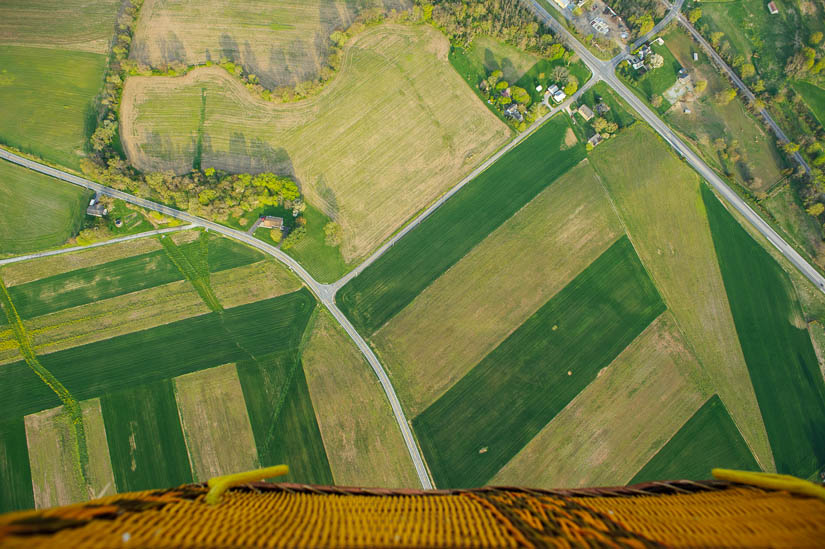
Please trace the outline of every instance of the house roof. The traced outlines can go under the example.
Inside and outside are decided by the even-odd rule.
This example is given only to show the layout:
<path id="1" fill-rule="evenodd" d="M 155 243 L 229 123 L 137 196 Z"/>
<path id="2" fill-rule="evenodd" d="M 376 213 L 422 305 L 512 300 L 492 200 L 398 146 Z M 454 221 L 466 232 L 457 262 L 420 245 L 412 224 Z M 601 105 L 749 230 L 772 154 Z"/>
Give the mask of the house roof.
<path id="1" fill-rule="evenodd" d="M 283 218 L 279 217 L 269 216 L 262 216 L 260 219 L 260 227 L 267 228 L 283 228 Z"/>
<path id="2" fill-rule="evenodd" d="M 594 115 L 593 111 L 586 105 L 581 105 L 578 110 L 579 113 L 587 120 L 591 119 Z"/>

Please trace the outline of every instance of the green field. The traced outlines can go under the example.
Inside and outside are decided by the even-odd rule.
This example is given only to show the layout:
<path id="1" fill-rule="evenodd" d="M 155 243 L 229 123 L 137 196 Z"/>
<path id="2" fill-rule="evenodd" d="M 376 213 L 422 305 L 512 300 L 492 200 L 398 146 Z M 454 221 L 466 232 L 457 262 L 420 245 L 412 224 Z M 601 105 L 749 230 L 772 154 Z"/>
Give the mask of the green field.
<path id="1" fill-rule="evenodd" d="M 460 259 L 491 232 L 565 172 L 584 158 L 584 145 L 576 145 L 570 148 L 564 146 L 565 133 L 570 126 L 566 117 L 558 116 L 549 121 L 531 136 L 501 158 L 449 200 L 434 213 L 338 292 L 337 303 L 364 335 L 371 334 L 414 299 L 429 284 Z"/>
<path id="2" fill-rule="evenodd" d="M 315 279 L 322 283 L 331 283 L 338 279 L 351 269 L 353 265 L 346 262 L 343 257 L 339 246 L 332 247 L 325 244 L 324 226 L 331 220 L 315 207 L 308 205 L 303 214 L 307 222 L 306 226 L 307 232 L 306 236 L 294 246 L 284 251 L 296 260 L 313 275 Z"/>
<path id="3" fill-rule="evenodd" d="M 628 484 L 673 479 L 703 480 L 712 478 L 711 468 L 723 468 L 754 471 L 760 471 L 759 467 L 724 405 L 717 395 L 713 395 L 667 443 L 633 478 Z"/>
<path id="4" fill-rule="evenodd" d="M 287 463 L 291 472 L 278 480 L 318 484 L 333 484 L 333 479 L 308 391 L 302 364 L 292 348 L 289 352 L 274 353 L 266 357 L 238 362 L 237 368 L 258 452 L 259 460 L 262 467 Z"/>
<path id="5" fill-rule="evenodd" d="M 32 252 L 59 246 L 75 235 L 81 226 L 90 192 L 83 189 L 2 161 L 0 165 L 0 255 Z"/>
<path id="6" fill-rule="evenodd" d="M 49 161 L 78 169 L 94 119 L 93 102 L 101 85 L 106 56 L 99 54 L 30 47 L 0 46 L 0 106 L 0 144 L 11 146 Z"/>
<path id="7" fill-rule="evenodd" d="M 812 112 L 820 123 L 825 126 L 825 89 L 810 82 L 802 81 L 798 81 L 793 84 L 794 89 L 801 95 Z"/>
<path id="8" fill-rule="evenodd" d="M 825 384 L 792 283 L 780 266 L 736 221 L 725 209 L 709 188 L 703 186 L 702 193 L 713 235 L 714 243 L 739 338 L 773 451 L 777 472 L 808 478 L 825 467 Z"/>
<path id="9" fill-rule="evenodd" d="M 32 480 L 28 452 L 25 427 L 23 417 L 12 419 L 4 418 L 0 425 L 0 487 L 0 514 L 20 509 L 29 509 L 34 508 L 34 501 L 32 489 Z"/>
<path id="10" fill-rule="evenodd" d="M 41 45 L 106 54 L 110 38 L 115 29 L 115 19 L 121 3 L 117 0 L 4 0 L 0 4 L 0 43 L 32 46 Z"/>
<path id="11" fill-rule="evenodd" d="M 510 129 L 496 118 L 465 84 L 446 59 L 450 46 L 444 35 L 430 26 L 383 24 L 368 28 L 347 43 L 341 70 L 320 93 L 302 101 L 267 102 L 218 66 L 199 68 L 182 77 L 137 76 L 126 79 L 121 106 L 120 137 L 130 161 L 141 170 L 188 172 L 194 166 L 198 140 L 202 133 L 201 166 L 238 172 L 271 171 L 291 175 L 299 182 L 307 201 L 343 227 L 342 255 L 348 263 L 364 257 L 409 219 L 465 176 L 510 138 Z"/>
<path id="12" fill-rule="evenodd" d="M 297 347 L 315 301 L 307 289 L 297 292 L 225 310 L 221 313 L 211 313 L 38 357 L 44 367 L 57 377 L 78 401 L 222 364 L 226 364 Z M 0 386 L 9 389 L 0 404 L 0 413 L 5 417 L 24 415 L 61 405 L 56 396 L 22 361 L 0 367 Z"/>
<path id="13" fill-rule="evenodd" d="M 483 485 L 527 444 L 560 411 L 595 378 L 600 370 L 606 366 L 664 310 L 665 306 L 627 238 L 623 237 L 552 298 L 444 395 L 414 420 L 413 424 L 436 484 L 441 488 L 462 488 Z"/>
<path id="14" fill-rule="evenodd" d="M 112 466 L 118 491 L 123 492 L 175 486 L 193 481 L 172 383 L 169 379 L 148 383 L 143 383 L 121 391 L 106 394 L 102 399 L 101 403 Z"/>
<path id="15" fill-rule="evenodd" d="M 162 250 L 111 261 L 102 265 L 78 269 L 9 288 L 9 292 L 21 317 L 27 319 L 65 309 L 169 283 L 184 278 L 182 273 Z M 208 246 L 208 263 L 210 272 L 216 272 L 256 262 L 263 258 L 261 252 L 221 237 L 211 237 Z M 180 246 L 184 253 L 197 254 L 200 250 L 200 243 L 194 242 Z"/>

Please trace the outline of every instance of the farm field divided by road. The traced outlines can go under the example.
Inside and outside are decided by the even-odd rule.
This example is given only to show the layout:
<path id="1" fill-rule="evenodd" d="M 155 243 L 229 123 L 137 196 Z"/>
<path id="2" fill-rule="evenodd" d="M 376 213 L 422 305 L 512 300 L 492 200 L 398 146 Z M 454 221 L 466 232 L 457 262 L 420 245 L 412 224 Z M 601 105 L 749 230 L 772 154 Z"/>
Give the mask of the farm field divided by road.
<path id="1" fill-rule="evenodd" d="M 0 276 L 8 275 L 8 290 L 39 363 L 65 386 L 70 396 L 83 406 L 85 423 L 87 403 L 95 402 L 96 413 L 85 430 L 86 458 L 79 458 L 77 437 L 56 396 L 17 355 L 16 332 L 9 331 L 5 313 L 1 324 L 3 349 L 10 347 L 14 355 L 4 355 L 0 383 L 4 387 L 2 443 L 6 449 L 0 473 L 3 486 L 15 486 L 2 501 L 3 510 L 70 503 L 103 494 L 178 484 L 209 476 L 285 462 L 291 465 L 290 481 L 333 483 L 338 473 L 344 478 L 358 477 L 351 464 L 330 465 L 318 425 L 335 421 L 336 409 L 315 410 L 301 359 L 305 340 L 315 341 L 315 300 L 284 268 L 254 251 L 224 238 L 193 230 L 165 236 L 177 250 L 174 262 L 167 246 L 154 237 L 69 254 L 11 264 L 0 269 Z M 359 431 L 366 442 L 382 435 L 385 450 L 376 456 L 369 444 L 358 437 L 349 455 L 352 461 L 366 460 L 383 473 L 381 484 L 398 486 L 410 479 L 412 468 L 398 432 L 385 425 L 391 417 L 385 400 L 371 403 L 374 419 Z M 338 398 L 368 398 L 376 386 L 342 391 Z M 223 390 L 203 399 L 204 390 L 218 381 Z M 219 449 L 226 443 L 243 452 L 228 455 Z M 309 358 L 314 368 L 326 367 L 316 353 Z M 49 444 L 58 437 L 62 442 L 58 453 Z M 226 416 L 217 429 L 208 419 Z M 204 299 L 218 299 L 218 311 Z M 240 436 L 253 440 L 251 445 L 242 445 Z M 206 290 L 196 288 L 192 281 L 203 283 Z M 348 341 L 337 343 L 346 352 Z M 330 326 L 317 325 L 326 334 Z"/>
<path id="2" fill-rule="evenodd" d="M 309 202 L 343 226 L 342 252 L 347 262 L 363 257 L 407 219 L 446 190 L 505 142 L 511 131 L 478 100 L 446 60 L 449 44 L 444 36 L 430 27 L 383 24 L 364 31 L 347 45 L 341 71 L 319 96 L 295 103 L 272 104 L 255 97 L 223 69 L 216 67 L 196 69 L 183 77 L 132 77 L 127 80 L 123 97 L 121 137 L 130 160 L 140 169 L 187 171 L 192 168 L 199 136 L 202 127 L 201 165 L 236 171 L 271 171 L 294 174 Z"/>

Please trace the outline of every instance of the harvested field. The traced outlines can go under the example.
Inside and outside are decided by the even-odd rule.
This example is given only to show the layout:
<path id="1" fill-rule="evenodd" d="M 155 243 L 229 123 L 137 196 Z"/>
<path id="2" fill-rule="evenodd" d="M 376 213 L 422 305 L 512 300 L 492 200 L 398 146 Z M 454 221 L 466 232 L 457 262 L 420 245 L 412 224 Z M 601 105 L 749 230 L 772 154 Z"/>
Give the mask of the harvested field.
<path id="1" fill-rule="evenodd" d="M 759 471 L 759 467 L 724 405 L 717 395 L 713 395 L 644 467 L 631 479 L 630 484 L 666 479 L 680 479 L 703 480 L 712 478 L 711 469 L 716 467 L 740 470 Z"/>
<path id="2" fill-rule="evenodd" d="M 373 333 L 406 306 L 445 271 L 454 265 L 480 242 L 559 177 L 582 160 L 585 154 L 583 145 L 567 148 L 563 146 L 565 132 L 570 127 L 566 116 L 556 116 L 496 162 L 441 207 L 338 292 L 336 302 L 364 335 Z"/>
<path id="3" fill-rule="evenodd" d="M 490 482 L 495 485 L 522 485 L 540 488 L 600 486 L 626 485 L 633 476 L 693 414 L 707 397 L 701 366 L 687 346 L 671 314 L 667 311 L 643 332 L 517 454 Z M 660 478 L 682 478 L 682 473 L 674 471 L 672 476 Z"/>
<path id="4" fill-rule="evenodd" d="M 237 363 L 237 368 L 258 452 L 258 458 L 262 467 L 286 463 L 291 470 L 287 476 L 279 477 L 279 481 L 319 484 L 334 484 L 333 478 L 307 385 L 301 361 L 295 356 L 294 349 Z"/>
<path id="5" fill-rule="evenodd" d="M 382 3 L 366 3 L 355 0 L 252 0 L 240 3 L 224 0 L 205 2 L 193 0 L 176 1 L 145 0 L 131 52 L 131 59 L 156 67 L 163 67 L 176 61 L 187 65 L 202 64 L 208 61 L 217 62 L 223 58 L 242 65 L 246 71 L 255 74 L 266 87 L 291 86 L 304 81 L 316 79 L 325 63 L 330 45 L 329 36 L 334 29 L 343 30 L 350 25 L 359 8 Z M 382 2 L 388 7 L 398 7 L 409 2 L 403 0 Z"/>
<path id="6" fill-rule="evenodd" d="M 90 268 L 110 262 L 156 251 L 161 249 L 161 245 L 156 238 L 147 237 L 129 241 L 36 259 L 7 264 L 1 267 L 3 278 L 8 288 L 19 285 L 83 268 Z M 197 231 L 184 231 L 192 234 L 197 235 Z"/>
<path id="7" fill-rule="evenodd" d="M 86 399 L 174 377 L 206 368 L 281 351 L 289 351 L 297 348 L 315 301 L 307 289 L 293 293 L 225 310 L 221 314 L 211 313 L 38 357 L 41 364 L 66 386 L 70 393 L 79 400 Z M 0 367 L 0 386 L 8 389 L 0 403 L 0 413 L 6 418 L 29 414 L 60 405 L 57 397 L 22 361 Z"/>
<path id="8" fill-rule="evenodd" d="M 88 191 L 3 161 L 0 165 L 0 256 L 38 251 L 59 246 L 75 235 L 81 227 L 89 194 Z"/>
<path id="9" fill-rule="evenodd" d="M 25 417 L 26 436 L 31 472 L 35 507 L 39 509 L 74 503 L 114 493 L 115 489 L 112 468 L 99 398 L 80 402 L 89 457 L 89 477 L 84 480 L 76 449 L 75 431 L 71 425 L 71 417 L 65 413 L 63 406 L 42 411 Z"/>
<path id="10" fill-rule="evenodd" d="M 194 480 L 205 481 L 212 477 L 246 471 L 259 468 L 257 451 L 237 372 L 233 363 L 188 374 L 175 378 L 174 385 L 177 404 Z"/>
<path id="11" fill-rule="evenodd" d="M 415 298 L 412 302 L 374 334 L 373 339 L 407 412 L 412 416 L 419 414 L 469 371 L 515 329 L 619 238 L 623 230 L 595 173 L 585 161 L 567 172 L 488 236 Z"/>
<path id="12" fill-rule="evenodd" d="M 703 187 L 703 198 L 707 209 L 715 247 L 741 345 L 773 450 L 777 472 L 805 478 L 812 477 L 825 467 L 825 385 L 795 291 L 790 279 L 780 266 L 735 220 L 707 187 Z"/>
<path id="13" fill-rule="evenodd" d="M 326 311 L 322 310 L 318 314 L 314 327 L 302 356 L 307 382 L 335 484 L 348 486 L 413 487 L 419 482 L 416 473 L 388 402 L 378 381 L 367 362 L 340 326 Z"/>
<path id="14" fill-rule="evenodd" d="M 118 492 L 134 491 L 175 486 L 193 481 L 171 381 L 162 380 L 151 383 L 142 383 L 121 391 L 106 394 L 102 400 L 102 405 L 113 469 Z"/>
<path id="15" fill-rule="evenodd" d="M 12 419 L 5 418 L 0 424 L 0 484 L 3 488 L 0 492 L 0 513 L 34 508 L 35 504 L 33 496 L 32 481 L 27 446 L 25 424 L 22 416 Z"/>
<path id="16" fill-rule="evenodd" d="M 4 0 L 0 5 L 0 43 L 7 44 L 48 47 L 91 52 L 103 54 L 107 53 L 110 40 L 115 29 L 115 21 L 120 2 L 116 0 Z"/>
<path id="17" fill-rule="evenodd" d="M 627 238 L 623 237 L 552 298 L 429 408 L 412 421 L 436 485 L 442 489 L 484 485 L 526 445 L 629 344 L 666 308 Z"/>
<path id="18" fill-rule="evenodd" d="M 719 394 L 764 470 L 772 470 L 774 459 L 741 349 L 739 345 L 725 287 L 713 249 L 713 241 L 700 191 L 699 178 L 648 127 L 636 125 L 595 149 L 590 158 L 614 202 L 639 255 L 692 348 L 709 376 L 714 392 Z"/>
<path id="19" fill-rule="evenodd" d="M 184 77 L 132 77 L 127 80 L 122 104 L 121 137 L 130 160 L 142 170 L 189 171 L 194 162 L 204 96 L 202 165 L 234 171 L 271 170 L 295 175 L 309 201 L 341 225 L 344 233 L 343 256 L 348 263 L 365 255 L 394 231 L 402 221 L 426 206 L 500 146 L 509 137 L 509 130 L 468 89 L 447 61 L 448 41 L 439 31 L 427 26 L 399 26 L 384 24 L 363 32 L 347 46 L 342 71 L 317 97 L 296 103 L 274 104 L 258 99 L 220 67 L 196 69 Z"/>

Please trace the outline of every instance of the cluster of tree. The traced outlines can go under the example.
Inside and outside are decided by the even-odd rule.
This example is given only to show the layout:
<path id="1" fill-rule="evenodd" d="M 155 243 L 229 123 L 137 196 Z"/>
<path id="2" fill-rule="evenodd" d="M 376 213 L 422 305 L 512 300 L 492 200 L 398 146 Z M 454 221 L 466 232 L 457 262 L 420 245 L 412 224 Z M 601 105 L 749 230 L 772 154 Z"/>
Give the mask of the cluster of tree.
<path id="1" fill-rule="evenodd" d="M 453 45 L 466 47 L 470 45 L 476 36 L 487 35 L 526 51 L 530 51 L 551 59 L 565 57 L 566 62 L 573 54 L 565 50 L 548 28 L 538 21 L 533 12 L 518 0 L 442 0 L 438 1 L 416 0 L 412 15 L 412 20 L 430 21 L 448 37 Z"/>
<path id="2" fill-rule="evenodd" d="M 610 0 L 606 3 L 625 21 L 634 37 L 642 36 L 653 29 L 655 20 L 663 17 L 667 9 L 663 3 L 657 0 Z"/>
<path id="3" fill-rule="evenodd" d="M 501 112 L 515 107 L 520 114 L 522 119 L 516 123 L 516 127 L 519 131 L 523 131 L 536 120 L 545 115 L 548 111 L 547 107 L 541 102 L 533 103 L 530 95 L 524 88 L 510 84 L 502 79 L 503 75 L 502 71 L 494 70 L 479 85 L 479 89 L 490 104 Z M 566 71 L 564 67 L 556 67 Z"/>
<path id="4" fill-rule="evenodd" d="M 614 134 L 619 130 L 619 125 L 615 122 L 609 121 L 602 117 L 598 117 L 593 120 L 592 124 L 594 131 L 600 134 L 603 138 L 607 138 Z"/>

